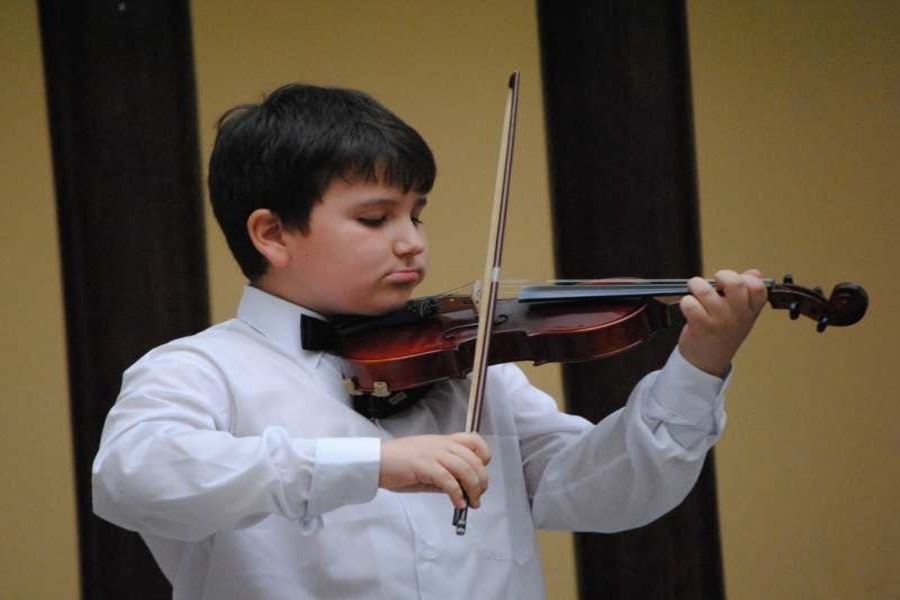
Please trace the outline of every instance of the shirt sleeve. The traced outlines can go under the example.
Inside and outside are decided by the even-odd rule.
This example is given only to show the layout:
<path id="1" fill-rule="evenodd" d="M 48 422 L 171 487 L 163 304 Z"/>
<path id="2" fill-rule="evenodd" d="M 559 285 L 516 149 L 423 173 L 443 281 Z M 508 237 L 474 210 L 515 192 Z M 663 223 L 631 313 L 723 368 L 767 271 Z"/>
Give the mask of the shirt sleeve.
<path id="1" fill-rule="evenodd" d="M 300 521 L 301 529 L 311 534 L 321 527 L 321 514 L 341 506 L 371 500 L 377 491 L 380 450 L 379 438 L 336 438 L 302 439 L 291 437 L 285 429 L 276 426 L 265 428 L 259 436 L 237 437 L 229 432 L 231 404 L 226 380 L 201 353 L 187 349 L 151 353 L 124 373 L 121 395 L 107 417 L 92 474 L 94 512 L 99 516 L 126 529 L 173 539 L 195 541 L 219 531 L 245 527 L 274 514 Z"/>
<path id="2" fill-rule="evenodd" d="M 719 438 L 725 423 L 723 394 L 731 375 L 725 381 L 699 370 L 686 361 L 676 349 L 663 368 L 644 377 L 632 392 L 625 406 L 594 425 L 579 417 L 560 413 L 551 399 L 528 384 L 523 374 L 505 373 L 520 410 L 517 418 L 526 479 L 536 525 L 543 528 L 581 531 L 612 532 L 638 527 L 653 521 L 680 504 L 696 483 L 708 451 Z"/>

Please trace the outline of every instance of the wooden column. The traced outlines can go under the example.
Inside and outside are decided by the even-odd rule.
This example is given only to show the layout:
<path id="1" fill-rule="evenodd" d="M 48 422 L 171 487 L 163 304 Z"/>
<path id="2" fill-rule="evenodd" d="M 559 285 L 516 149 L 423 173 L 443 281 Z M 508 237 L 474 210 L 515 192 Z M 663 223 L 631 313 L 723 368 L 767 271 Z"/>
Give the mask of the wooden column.
<path id="1" fill-rule="evenodd" d="M 105 415 L 117 396 L 123 370 L 149 349 L 169 339 L 195 332 L 209 324 L 204 236 L 190 20 L 187 0 L 159 0 L 150 2 L 85 0 L 69 2 L 41 0 L 39 5 L 61 245 L 81 558 L 82 598 L 93 600 L 171 598 L 171 590 L 139 537 L 95 518 L 91 511 L 90 472 Z"/>
<path id="2" fill-rule="evenodd" d="M 622 276 L 687 277 L 701 272 L 696 181 L 685 3 L 668 0 L 601 0 L 565 3 L 539 0 L 538 8 L 558 278 Z M 698 485 L 678 509 L 647 527 L 615 535 L 577 534 L 576 541 L 579 587 L 582 598 L 627 599 L 715 599 L 724 597 L 713 461 L 710 455 Z M 564 367 L 564 382 L 569 410 L 596 421 L 621 406 L 640 376 L 662 365 L 677 341 L 678 327 L 660 334 L 639 349 L 608 360 Z"/>

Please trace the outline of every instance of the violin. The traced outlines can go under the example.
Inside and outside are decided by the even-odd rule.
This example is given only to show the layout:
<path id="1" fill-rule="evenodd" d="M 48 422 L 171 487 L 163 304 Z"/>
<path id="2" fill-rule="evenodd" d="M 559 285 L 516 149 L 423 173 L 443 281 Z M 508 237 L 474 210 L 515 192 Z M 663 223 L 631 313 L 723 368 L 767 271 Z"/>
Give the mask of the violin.
<path id="1" fill-rule="evenodd" d="M 570 282 L 524 286 L 517 297 L 497 299 L 487 355 L 487 364 L 527 361 L 537 364 L 582 362 L 610 357 L 637 347 L 662 329 L 684 323 L 678 308 L 678 298 L 688 293 L 686 280 L 603 280 L 591 282 Z M 381 317 L 352 320 L 337 326 L 338 353 L 346 360 L 348 373 L 345 383 L 351 394 L 369 393 L 380 397 L 449 379 L 466 377 L 472 370 L 479 314 L 472 296 L 454 294 L 411 300 L 404 309 Z M 837 284 L 827 298 L 819 287 L 810 289 L 795 284 L 790 274 L 779 283 L 765 279 L 770 307 L 787 310 L 792 321 L 804 316 L 814 320 L 820 333 L 830 326 L 848 326 L 861 321 L 868 307 L 868 295 L 860 285 L 848 282 Z"/>

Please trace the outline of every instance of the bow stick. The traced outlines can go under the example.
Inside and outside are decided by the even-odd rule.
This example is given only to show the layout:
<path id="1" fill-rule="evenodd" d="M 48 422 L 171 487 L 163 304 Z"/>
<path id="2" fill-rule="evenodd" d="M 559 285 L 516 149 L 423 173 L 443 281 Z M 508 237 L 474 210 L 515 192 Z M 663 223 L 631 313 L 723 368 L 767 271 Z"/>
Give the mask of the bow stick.
<path id="1" fill-rule="evenodd" d="M 466 433 L 477 432 L 481 425 L 489 345 L 500 281 L 501 260 L 513 155 L 519 86 L 519 72 L 514 70 L 509 79 L 507 100 L 501 142 L 498 170 L 496 179 L 487 255 L 484 273 L 480 288 L 475 293 L 475 305 L 478 312 L 478 322 L 467 414 Z M 468 507 L 461 509 L 454 509 L 453 520 L 457 535 L 464 535 L 466 530 Z"/>

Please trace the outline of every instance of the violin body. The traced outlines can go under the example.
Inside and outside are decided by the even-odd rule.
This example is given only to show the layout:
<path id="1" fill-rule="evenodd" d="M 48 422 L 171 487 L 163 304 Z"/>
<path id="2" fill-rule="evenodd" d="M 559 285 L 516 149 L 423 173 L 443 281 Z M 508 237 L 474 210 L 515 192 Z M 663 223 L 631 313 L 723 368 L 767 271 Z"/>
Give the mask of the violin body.
<path id="1" fill-rule="evenodd" d="M 670 306 L 656 300 L 612 303 L 601 300 L 565 303 L 529 304 L 513 299 L 501 299 L 497 301 L 488 356 L 488 364 L 523 361 L 539 364 L 554 362 L 578 362 L 604 358 L 627 351 L 648 339 L 654 332 L 671 324 Z M 383 330 L 377 329 L 341 341 L 341 354 L 347 362 L 357 388 L 362 392 L 381 391 L 386 384 L 388 393 L 451 378 L 464 378 L 472 369 L 478 318 L 470 303 L 459 301 L 460 306 L 417 323 Z"/>

